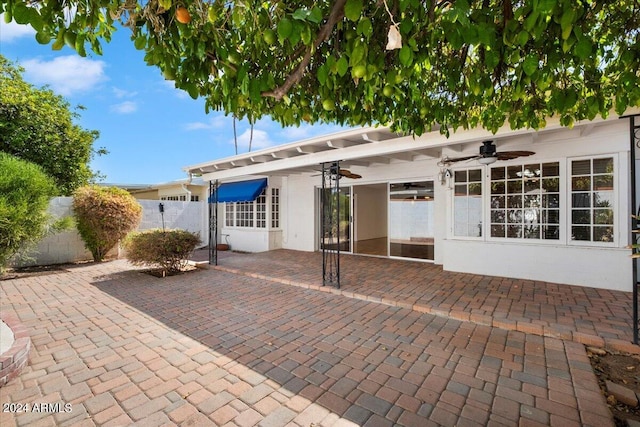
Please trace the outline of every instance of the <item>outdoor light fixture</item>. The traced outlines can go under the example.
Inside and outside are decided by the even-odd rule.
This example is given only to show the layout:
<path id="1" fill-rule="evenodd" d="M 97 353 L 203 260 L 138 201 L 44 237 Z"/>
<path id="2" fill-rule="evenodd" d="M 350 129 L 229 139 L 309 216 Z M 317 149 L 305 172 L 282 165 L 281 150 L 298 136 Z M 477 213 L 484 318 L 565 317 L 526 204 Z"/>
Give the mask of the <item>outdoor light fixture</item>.
<path id="1" fill-rule="evenodd" d="M 164 213 L 164 205 L 163 203 L 159 203 L 159 211 L 161 215 L 162 221 L 162 227 L 163 231 L 165 230 Z"/>

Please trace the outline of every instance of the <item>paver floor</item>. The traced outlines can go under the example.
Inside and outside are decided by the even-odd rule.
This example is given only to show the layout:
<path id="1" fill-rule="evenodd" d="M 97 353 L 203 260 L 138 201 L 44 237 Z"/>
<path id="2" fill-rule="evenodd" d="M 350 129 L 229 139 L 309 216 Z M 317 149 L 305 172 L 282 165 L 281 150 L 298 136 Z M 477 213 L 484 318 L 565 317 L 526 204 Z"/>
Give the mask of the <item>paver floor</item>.
<path id="1" fill-rule="evenodd" d="M 441 266 L 428 263 L 342 254 L 341 259 L 341 294 L 444 316 L 507 329 L 571 340 L 591 345 L 608 346 L 621 350 L 637 352 L 639 347 L 630 344 L 633 337 L 632 293 L 525 280 L 444 271 Z M 308 287 L 322 285 L 321 254 L 287 250 L 277 250 L 250 255 L 222 253 L 224 257 L 219 261 L 219 268 L 256 277 L 271 278 Z M 201 260 L 205 253 L 199 253 Z"/>
<path id="2" fill-rule="evenodd" d="M 31 361 L 19 378 L 0 389 L 1 403 L 51 403 L 45 409 L 60 409 L 60 413 L 30 412 L 15 414 L 0 412 L 0 425 L 127 425 L 330 426 L 353 425 L 460 426 L 503 425 L 612 426 L 612 419 L 599 390 L 582 344 L 436 316 L 408 309 L 277 283 L 216 270 L 205 270 L 161 279 L 136 271 L 124 261 L 83 265 L 63 273 L 0 282 L 0 310 L 12 310 L 32 332 L 33 347 Z M 67 402 L 73 410 L 64 413 Z"/>

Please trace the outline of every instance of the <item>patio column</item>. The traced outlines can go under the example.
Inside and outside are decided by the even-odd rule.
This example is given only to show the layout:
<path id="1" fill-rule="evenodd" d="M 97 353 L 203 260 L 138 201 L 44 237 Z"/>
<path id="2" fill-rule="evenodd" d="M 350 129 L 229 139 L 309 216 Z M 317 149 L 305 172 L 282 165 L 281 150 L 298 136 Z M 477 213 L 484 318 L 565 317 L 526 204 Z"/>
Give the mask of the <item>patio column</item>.
<path id="1" fill-rule="evenodd" d="M 332 162 L 330 163 L 322 163 L 322 188 L 320 200 L 321 218 L 321 230 L 320 243 L 322 252 L 323 268 L 323 286 L 328 285 L 340 288 L 340 196 L 339 181 L 341 177 L 340 172 L 339 162 Z"/>
<path id="2" fill-rule="evenodd" d="M 209 264 L 218 265 L 217 242 L 218 226 L 217 222 L 218 210 L 218 180 L 210 181 L 208 204 L 209 208 Z"/>
<path id="3" fill-rule="evenodd" d="M 636 119 L 640 117 L 640 114 L 621 116 L 621 118 L 628 118 L 630 126 L 630 192 L 631 207 L 632 211 L 630 233 L 630 240 L 632 244 L 638 244 L 640 236 L 633 231 L 638 230 L 638 218 L 640 211 L 637 204 L 636 195 L 637 188 L 636 181 L 636 147 L 640 147 L 640 123 Z M 632 248 L 632 278 L 633 300 L 633 340 L 634 344 L 639 344 L 639 333 L 638 284 L 637 276 L 638 274 L 638 257 L 640 257 L 640 252 L 639 248 Z"/>

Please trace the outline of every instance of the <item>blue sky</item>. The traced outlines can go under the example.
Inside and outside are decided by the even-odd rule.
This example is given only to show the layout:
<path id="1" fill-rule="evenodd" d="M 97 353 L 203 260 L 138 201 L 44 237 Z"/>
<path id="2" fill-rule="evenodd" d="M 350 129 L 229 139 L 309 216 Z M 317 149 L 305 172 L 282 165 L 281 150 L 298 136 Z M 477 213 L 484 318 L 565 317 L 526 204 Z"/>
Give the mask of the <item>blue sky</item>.
<path id="1" fill-rule="evenodd" d="M 144 52 L 135 50 L 127 28 L 118 29 L 110 44 L 103 43 L 103 56 L 88 53 L 87 58 L 82 58 L 66 46 L 61 51 L 53 51 L 50 46 L 37 44 L 32 29 L 12 23 L 7 25 L 0 16 L 0 54 L 25 68 L 25 80 L 37 86 L 49 85 L 55 92 L 64 96 L 72 106 L 81 105 L 88 108 L 81 113 L 78 124 L 87 129 L 98 130 L 101 134 L 94 146 L 107 148 L 109 154 L 95 158 L 91 167 L 106 176 L 105 182 L 127 184 L 150 184 L 170 181 L 187 177 L 181 167 L 210 160 L 234 155 L 233 118 L 217 112 L 205 114 L 203 99 L 193 100 L 185 93 L 174 88 L 173 82 L 165 80 L 158 68 L 147 66 L 143 60 Z M 339 126 L 321 125 L 284 128 L 267 118 L 257 122 L 254 129 L 253 150 L 339 131 Z M 245 122 L 237 122 L 239 153 L 248 151 L 249 125 Z"/>

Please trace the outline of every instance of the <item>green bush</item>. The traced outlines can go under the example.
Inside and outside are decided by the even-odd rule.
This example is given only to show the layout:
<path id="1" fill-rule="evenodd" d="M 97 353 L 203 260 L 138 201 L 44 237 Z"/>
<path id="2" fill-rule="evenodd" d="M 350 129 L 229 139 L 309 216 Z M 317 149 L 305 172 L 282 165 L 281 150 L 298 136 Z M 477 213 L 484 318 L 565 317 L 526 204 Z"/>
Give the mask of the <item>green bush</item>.
<path id="1" fill-rule="evenodd" d="M 90 250 L 95 261 L 102 261 L 108 252 L 131 231 L 137 227 L 140 222 L 142 214 L 142 208 L 135 198 L 126 191 L 115 187 L 84 186 L 74 192 L 73 206 L 77 229 L 86 246 Z"/>
<path id="2" fill-rule="evenodd" d="M 153 229 L 140 232 L 132 233 L 126 238 L 124 246 L 127 251 L 127 258 L 133 265 L 139 265 L 157 267 L 161 268 L 163 272 L 171 274 L 180 271 L 186 266 L 189 256 L 200 242 L 198 235 L 185 230 L 167 230 Z"/>
<path id="3" fill-rule="evenodd" d="M 52 179 L 45 174 L 40 167 L 34 164 L 17 158 L 0 151 L 0 274 L 4 269 L 11 258 L 24 247 L 37 242 L 47 233 L 51 218 L 47 211 L 50 198 L 56 195 L 57 191 Z"/>

